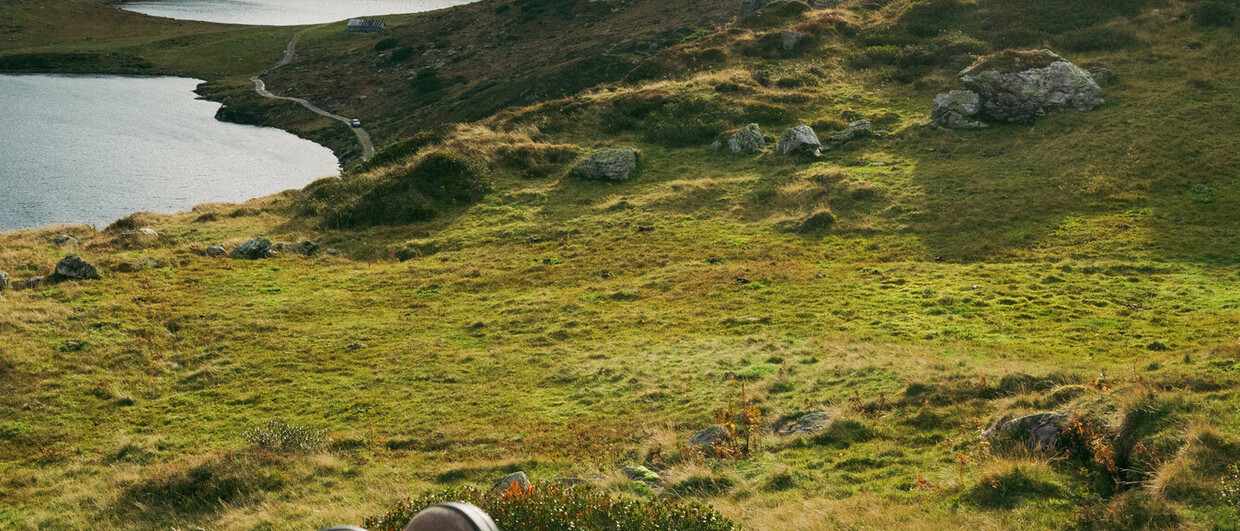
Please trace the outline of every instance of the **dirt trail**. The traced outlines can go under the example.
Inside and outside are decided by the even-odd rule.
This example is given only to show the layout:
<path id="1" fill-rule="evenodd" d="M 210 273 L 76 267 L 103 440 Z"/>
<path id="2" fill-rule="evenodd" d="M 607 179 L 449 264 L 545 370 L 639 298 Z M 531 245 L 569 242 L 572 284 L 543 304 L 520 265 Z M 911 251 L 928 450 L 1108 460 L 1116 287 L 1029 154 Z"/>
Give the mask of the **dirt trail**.
<path id="1" fill-rule="evenodd" d="M 299 98 L 274 95 L 266 89 L 265 82 L 258 77 L 251 77 L 255 85 L 255 91 L 262 97 L 296 102 L 314 113 L 342 122 L 354 132 L 362 149 L 362 159 L 366 160 L 372 157 L 375 151 L 372 141 L 369 135 L 362 127 L 351 127 L 352 119 L 326 111 L 316 106 L 307 100 Z M 296 59 L 295 47 L 303 31 L 296 34 L 290 39 L 285 51 L 283 58 L 272 66 L 272 70 L 288 65 Z"/>

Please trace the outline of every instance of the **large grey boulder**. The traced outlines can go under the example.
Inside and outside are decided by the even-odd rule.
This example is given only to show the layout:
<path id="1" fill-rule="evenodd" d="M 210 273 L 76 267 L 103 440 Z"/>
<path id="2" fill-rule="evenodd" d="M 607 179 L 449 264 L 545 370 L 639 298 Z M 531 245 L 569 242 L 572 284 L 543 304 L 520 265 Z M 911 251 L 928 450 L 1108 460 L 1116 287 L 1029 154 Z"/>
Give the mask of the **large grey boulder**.
<path id="1" fill-rule="evenodd" d="M 232 251 L 231 256 L 235 258 L 241 258 L 253 260 L 265 258 L 270 254 L 271 243 L 268 239 L 261 237 L 257 237 L 246 241 Z"/>
<path id="2" fill-rule="evenodd" d="M 1049 50 L 1015 51 L 1009 50 L 983 58 L 958 74 L 963 87 L 977 94 L 981 102 L 980 116 L 997 122 L 1018 123 L 1030 122 L 1039 117 L 1056 114 L 1067 109 L 1088 111 L 1104 104 L 1103 91 L 1091 74 Z"/>
<path id="3" fill-rule="evenodd" d="M 727 142 L 730 149 L 733 153 L 747 152 L 752 153 L 758 153 L 764 150 L 766 145 L 762 130 L 759 125 L 755 123 L 751 123 L 734 133 L 729 137 Z"/>
<path id="4" fill-rule="evenodd" d="M 1056 449 L 1068 418 L 1068 414 L 1061 412 L 1046 412 L 1028 415 L 1004 422 L 994 428 L 983 432 L 983 437 L 992 438 L 1002 436 L 1008 436 L 1022 440 L 1031 448 L 1046 452 Z"/>
<path id="5" fill-rule="evenodd" d="M 724 449 L 731 441 L 731 435 L 725 426 L 716 424 L 700 431 L 693 435 L 686 444 L 689 447 L 695 448 L 701 451 L 703 455 L 709 456 L 713 456 Z"/>
<path id="6" fill-rule="evenodd" d="M 63 280 L 74 280 L 95 279 L 99 278 L 98 270 L 79 256 L 75 254 L 70 254 L 57 263 L 55 270 L 56 277 Z"/>
<path id="7" fill-rule="evenodd" d="M 515 483 L 520 489 L 525 489 L 531 486 L 531 482 L 525 473 L 521 471 L 517 471 L 504 477 L 495 484 L 492 489 L 495 492 L 503 492 L 509 489 L 511 485 Z"/>
<path id="8" fill-rule="evenodd" d="M 10 288 L 10 278 L 6 271 L 0 271 L 0 291 L 4 291 Z"/>
<path id="9" fill-rule="evenodd" d="M 623 148 L 605 149 L 595 152 L 572 169 L 571 174 L 579 178 L 591 180 L 604 180 L 627 181 L 637 169 L 639 153 L 634 147 L 621 147 Z"/>
<path id="10" fill-rule="evenodd" d="M 806 154 L 815 156 L 819 155 L 822 147 L 819 138 L 812 128 L 806 125 L 800 125 L 795 127 L 786 129 L 781 136 L 777 148 L 780 153 L 785 155 L 792 154 Z"/>
<path id="11" fill-rule="evenodd" d="M 872 123 L 868 120 L 863 119 L 852 122 L 843 130 L 833 134 L 829 137 L 829 141 L 834 145 L 841 145 L 856 139 L 876 136 Z"/>
<path id="12" fill-rule="evenodd" d="M 986 124 L 976 120 L 975 117 L 981 109 L 981 102 L 980 97 L 977 93 L 967 90 L 953 90 L 947 93 L 940 94 L 935 98 L 932 108 L 931 117 L 934 124 L 942 128 L 960 130 L 969 130 L 986 128 Z"/>

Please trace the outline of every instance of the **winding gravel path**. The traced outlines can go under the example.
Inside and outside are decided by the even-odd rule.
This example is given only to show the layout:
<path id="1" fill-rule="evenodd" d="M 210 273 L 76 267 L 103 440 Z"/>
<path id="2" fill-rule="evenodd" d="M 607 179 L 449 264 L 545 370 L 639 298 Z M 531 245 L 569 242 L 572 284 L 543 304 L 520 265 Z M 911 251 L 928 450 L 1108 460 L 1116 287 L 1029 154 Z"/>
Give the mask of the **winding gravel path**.
<path id="1" fill-rule="evenodd" d="M 354 132 L 362 149 L 362 159 L 366 160 L 374 156 L 375 148 L 369 135 L 362 127 L 351 127 L 352 119 L 326 111 L 316 106 L 307 100 L 299 98 L 274 95 L 266 89 L 265 82 L 256 76 L 251 78 L 255 85 L 255 90 L 260 96 L 268 98 L 295 102 L 315 113 L 342 122 Z M 272 70 L 282 67 L 294 61 L 296 57 L 295 46 L 302 32 L 298 32 L 290 39 L 282 59 L 272 66 Z"/>

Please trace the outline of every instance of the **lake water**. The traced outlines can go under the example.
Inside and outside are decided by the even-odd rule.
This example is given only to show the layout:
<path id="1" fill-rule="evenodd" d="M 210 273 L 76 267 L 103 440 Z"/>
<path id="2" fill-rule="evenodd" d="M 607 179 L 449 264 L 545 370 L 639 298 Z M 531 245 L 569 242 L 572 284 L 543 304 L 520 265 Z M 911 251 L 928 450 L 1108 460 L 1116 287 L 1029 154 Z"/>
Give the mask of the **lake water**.
<path id="1" fill-rule="evenodd" d="M 206 202 L 237 202 L 303 186 L 318 178 L 339 174 L 338 162 L 331 150 L 278 129 L 224 123 L 213 119 L 219 104 L 195 99 L 196 79 L 36 75 L 0 75 L 0 231 L 76 222 L 103 225 L 136 211 L 178 212 Z"/>
<path id="2" fill-rule="evenodd" d="M 124 9 L 159 17 L 227 23 L 261 25 L 292 25 L 313 24 L 337 21 L 356 17 L 429 11 L 469 3 L 474 0 L 152 0 L 127 2 L 120 7 Z"/>

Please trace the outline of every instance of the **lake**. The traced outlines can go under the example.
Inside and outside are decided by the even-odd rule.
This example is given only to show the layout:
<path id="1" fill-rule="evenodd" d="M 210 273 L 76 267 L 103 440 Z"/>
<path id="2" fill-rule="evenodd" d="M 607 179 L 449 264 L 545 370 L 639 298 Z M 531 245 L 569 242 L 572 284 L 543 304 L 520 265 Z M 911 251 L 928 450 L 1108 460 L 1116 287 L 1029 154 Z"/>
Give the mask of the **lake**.
<path id="1" fill-rule="evenodd" d="M 159 17 L 227 23 L 259 25 L 294 25 L 313 24 L 337 21 L 356 17 L 429 11 L 469 3 L 474 0 L 153 0 L 126 2 L 120 6 L 124 9 Z"/>
<path id="2" fill-rule="evenodd" d="M 0 75 L 0 202 L 0 230 L 80 223 L 103 225 L 136 211 L 178 212 L 206 202 L 239 202 L 308 184 L 315 179 L 339 174 L 338 162 L 331 150 L 278 129 L 224 123 L 213 119 L 219 104 L 197 99 L 192 91 L 200 81 L 186 78 L 144 78 L 108 76 Z"/>

